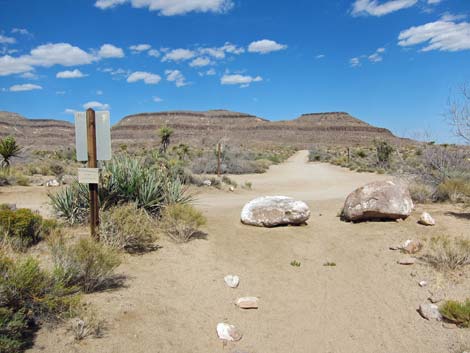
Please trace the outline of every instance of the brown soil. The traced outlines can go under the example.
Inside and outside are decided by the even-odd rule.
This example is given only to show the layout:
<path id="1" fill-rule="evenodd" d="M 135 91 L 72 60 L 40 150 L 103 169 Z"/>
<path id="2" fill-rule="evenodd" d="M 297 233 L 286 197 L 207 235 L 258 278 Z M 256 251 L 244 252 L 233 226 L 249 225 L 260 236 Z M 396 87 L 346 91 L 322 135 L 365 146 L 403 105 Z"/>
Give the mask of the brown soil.
<path id="1" fill-rule="evenodd" d="M 470 290 L 470 282 L 465 272 L 451 279 L 437 273 L 420 263 L 410 266 L 400 266 L 396 261 L 404 255 L 387 248 L 411 238 L 427 239 L 433 235 L 445 233 L 460 236 L 468 227 L 468 220 L 458 209 L 442 205 L 420 206 L 408 220 L 399 222 L 353 224 L 341 222 L 337 215 L 346 195 L 355 188 L 367 182 L 385 178 L 374 174 L 359 174 L 325 164 L 306 164 L 306 152 L 302 151 L 283 164 L 271 168 L 267 174 L 234 177 L 240 184 L 247 180 L 253 182 L 253 190 L 230 192 L 206 189 L 198 195 L 197 207 L 208 217 L 207 238 L 180 245 L 161 239 L 162 249 L 142 256 L 128 256 L 119 271 L 128 276 L 126 288 L 86 296 L 85 300 L 95 305 L 100 316 L 106 320 L 108 329 L 104 337 L 75 343 L 64 327 L 40 329 L 35 346 L 28 352 L 139 353 L 197 353 L 220 352 L 284 353 L 339 352 L 433 353 L 452 352 L 470 346 L 468 331 L 443 327 L 442 323 L 426 321 L 415 312 L 419 304 L 425 302 L 431 291 L 444 290 L 450 298 L 462 299 Z M 259 195 L 286 195 L 305 200 L 311 207 L 312 216 L 307 226 L 266 229 L 241 225 L 239 218 L 244 203 Z M 226 322 L 236 325 L 245 334 L 240 342 L 224 345 L 217 337 L 215 329 L 218 322 Z M 232 304 L 239 296 L 258 296 L 261 302 L 258 310 L 242 311 Z M 437 226 L 427 228 L 416 223 L 423 208 L 432 213 L 437 222 Z M 241 279 L 239 288 L 231 289 L 224 284 L 223 276 L 236 273 Z M 423 289 L 417 285 L 420 280 L 427 280 L 429 285 Z M 300 268 L 289 265 L 292 260 L 301 262 Z M 322 266 L 327 261 L 336 263 L 336 267 Z"/>

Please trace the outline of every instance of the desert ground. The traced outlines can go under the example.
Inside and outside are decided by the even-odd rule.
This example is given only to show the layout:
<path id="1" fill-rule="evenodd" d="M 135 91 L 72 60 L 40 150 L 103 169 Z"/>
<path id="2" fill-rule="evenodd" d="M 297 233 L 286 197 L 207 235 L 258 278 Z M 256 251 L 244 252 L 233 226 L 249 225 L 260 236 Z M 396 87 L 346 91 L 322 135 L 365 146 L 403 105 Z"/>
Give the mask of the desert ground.
<path id="1" fill-rule="evenodd" d="M 164 238 L 159 239 L 160 249 L 144 255 L 126 257 L 126 261 L 117 271 L 127 277 L 125 287 L 85 296 L 85 301 L 91 303 L 106 322 L 105 337 L 75 342 L 65 326 L 41 328 L 34 345 L 28 352 L 139 353 L 205 353 L 209 352 L 284 353 L 378 353 L 427 353 L 460 352 L 470 346 L 469 332 L 435 321 L 426 321 L 415 310 L 432 294 L 441 293 L 454 299 L 463 300 L 470 290 L 470 282 L 465 271 L 449 279 L 420 262 L 410 266 L 399 265 L 396 261 L 405 255 L 388 248 L 409 239 L 426 239 L 439 234 L 460 235 L 468 231 L 468 215 L 453 206 L 439 205 L 420 205 L 406 221 L 394 222 L 344 223 L 337 216 L 347 194 L 368 182 L 392 177 L 382 175 L 352 172 L 342 168 L 320 163 L 307 163 L 307 151 L 300 151 L 283 164 L 271 167 L 266 174 L 232 176 L 240 184 L 248 180 L 254 184 L 252 190 L 221 191 L 209 188 L 200 188 L 195 205 L 207 216 L 206 237 L 183 244 L 175 244 Z M 258 228 L 240 224 L 240 210 L 246 202 L 261 195 L 285 195 L 306 201 L 313 212 L 307 226 L 298 227 Z M 38 187 L 11 187 L 0 193 L 0 202 L 15 202 L 18 207 L 30 207 L 47 215 L 47 189 Z M 236 325 L 244 334 L 240 341 L 225 344 L 217 338 L 216 326 L 220 321 Z M 256 296 L 260 298 L 260 309 L 241 311 L 233 302 L 241 296 Z M 430 212 L 438 224 L 430 229 L 416 223 L 422 210 Z M 240 286 L 235 289 L 227 287 L 223 279 L 228 274 L 240 275 Z M 425 279 L 429 286 L 421 288 L 417 283 Z M 289 265 L 294 260 L 301 262 L 300 268 Z M 335 267 L 322 266 L 327 261 L 336 263 Z"/>

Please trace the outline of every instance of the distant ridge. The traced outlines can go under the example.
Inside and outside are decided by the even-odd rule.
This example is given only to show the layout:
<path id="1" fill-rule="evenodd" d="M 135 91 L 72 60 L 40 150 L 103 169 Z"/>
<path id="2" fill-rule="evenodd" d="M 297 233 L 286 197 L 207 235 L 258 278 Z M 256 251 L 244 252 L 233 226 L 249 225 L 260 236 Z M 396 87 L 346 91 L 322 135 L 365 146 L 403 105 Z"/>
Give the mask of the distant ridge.
<path id="1" fill-rule="evenodd" d="M 172 143 L 184 143 L 196 146 L 212 146 L 221 139 L 225 139 L 229 144 L 244 146 L 261 146 L 288 145 L 304 149 L 314 144 L 351 146 L 369 144 L 375 139 L 384 139 L 392 142 L 407 141 L 393 135 L 389 130 L 373 126 L 344 112 L 309 113 L 292 120 L 282 121 L 274 121 L 248 114 L 220 109 L 204 111 L 175 111 L 149 112 L 130 115 L 125 117 L 112 127 L 113 146 L 117 147 L 121 145 L 149 147 L 158 144 L 157 129 L 165 125 L 173 128 L 175 132 L 172 138 Z M 21 144 L 32 149 L 57 149 L 74 146 L 74 125 L 66 121 L 47 119 L 28 119 L 18 114 L 9 112 L 0 112 L 0 137 L 15 135 Z"/>

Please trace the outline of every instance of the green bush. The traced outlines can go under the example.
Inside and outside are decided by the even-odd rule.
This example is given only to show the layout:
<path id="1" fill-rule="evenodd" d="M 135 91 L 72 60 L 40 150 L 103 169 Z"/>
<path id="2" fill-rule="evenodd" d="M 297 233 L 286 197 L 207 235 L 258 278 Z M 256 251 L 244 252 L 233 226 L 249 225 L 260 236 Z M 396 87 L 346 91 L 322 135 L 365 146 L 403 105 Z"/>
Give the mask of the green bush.
<path id="1" fill-rule="evenodd" d="M 54 276 L 68 287 L 76 286 L 87 293 L 118 286 L 122 283 L 122 278 L 114 274 L 114 270 L 120 265 L 121 261 L 120 257 L 117 251 L 106 246 L 91 239 L 81 239 L 75 244 L 67 245 L 62 237 L 58 237 L 50 242 L 52 257 L 54 265 Z"/>
<path id="2" fill-rule="evenodd" d="M 47 272 L 41 270 L 38 261 L 31 258 L 12 260 L 0 253 L 0 352 L 17 353 L 26 348 L 30 343 L 34 332 L 42 322 L 62 319 L 72 315 L 79 302 L 80 297 L 74 293 L 74 288 L 65 288 L 61 282 L 57 281 Z"/>
<path id="3" fill-rule="evenodd" d="M 101 242 L 116 249 L 121 249 L 131 253 L 148 251 L 155 248 L 154 245 L 156 238 L 156 225 L 154 220 L 143 209 L 139 209 L 133 204 L 126 204 L 111 208 L 101 214 L 101 220 L 99 232 Z"/>
<path id="4" fill-rule="evenodd" d="M 202 213 L 190 205 L 186 204 L 174 204 L 166 207 L 163 212 L 160 224 L 163 232 L 176 242 L 187 242 L 199 232 L 198 228 L 206 224 L 206 220 Z"/>
<path id="5" fill-rule="evenodd" d="M 386 141 L 375 141 L 374 144 L 376 149 L 378 164 L 383 167 L 388 167 L 391 161 L 391 157 L 394 150 L 393 146 L 392 146 Z"/>
<path id="6" fill-rule="evenodd" d="M 41 236 L 41 228 L 43 221 L 42 217 L 28 209 L 11 210 L 6 206 L 0 206 L 0 241 L 4 244 L 10 245 L 14 250 L 23 250 L 39 241 Z"/>
<path id="7" fill-rule="evenodd" d="M 466 328 L 470 327 L 470 299 L 468 299 L 464 302 L 452 301 L 447 301 L 440 306 L 439 310 L 441 314 L 445 319 L 454 323 L 462 327 Z"/>
<path id="8" fill-rule="evenodd" d="M 22 186 L 29 186 L 29 178 L 27 176 L 23 175 L 18 175 L 14 178 L 16 179 L 16 184 Z"/>

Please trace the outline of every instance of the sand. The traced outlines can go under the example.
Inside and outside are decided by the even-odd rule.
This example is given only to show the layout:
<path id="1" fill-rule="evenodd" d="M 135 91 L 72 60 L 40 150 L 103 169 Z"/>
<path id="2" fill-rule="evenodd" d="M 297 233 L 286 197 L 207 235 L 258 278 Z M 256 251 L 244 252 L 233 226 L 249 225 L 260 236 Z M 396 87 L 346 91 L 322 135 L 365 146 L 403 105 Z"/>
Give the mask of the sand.
<path id="1" fill-rule="evenodd" d="M 27 352 L 140 353 L 202 353 L 215 352 L 280 353 L 378 353 L 427 353 L 458 352 L 460 348 L 470 347 L 467 330 L 444 328 L 442 323 L 423 320 L 415 310 L 435 290 L 442 289 L 457 299 L 463 299 L 470 290 L 468 275 L 464 274 L 453 282 L 420 263 L 410 266 L 398 266 L 399 252 L 389 250 L 389 246 L 414 238 L 425 239 L 438 234 L 463 234 L 468 227 L 468 220 L 448 213 L 456 210 L 450 206 L 419 206 L 410 218 L 403 222 L 353 224 L 341 222 L 337 216 L 347 194 L 362 184 L 388 177 L 371 174 L 360 174 L 326 164 L 306 162 L 307 152 L 301 151 L 283 164 L 271 168 L 266 174 L 232 177 L 239 182 L 251 181 L 254 189 L 231 192 L 202 188 L 195 205 L 207 216 L 206 239 L 198 239 L 182 245 L 160 239 L 161 250 L 140 256 L 128 256 L 118 271 L 128 277 L 125 288 L 85 296 L 84 300 L 94 305 L 100 317 L 107 321 L 107 329 L 103 338 L 86 340 L 76 343 L 65 327 L 43 328 L 38 333 L 35 346 Z M 239 220 L 241 209 L 245 202 L 262 195 L 287 195 L 306 201 L 313 212 L 307 226 L 266 229 L 242 225 Z M 226 322 L 237 326 L 244 334 L 239 342 L 225 344 L 216 337 L 216 324 Z M 233 304 L 241 296 L 255 296 L 259 298 L 259 310 L 243 311 Z M 416 224 L 422 210 L 430 211 L 438 225 L 429 228 Z M 226 274 L 237 274 L 241 280 L 238 289 L 227 288 L 223 279 Z M 17 202 L 18 206 L 34 204 L 31 199 L 24 197 Z M 428 281 L 428 287 L 422 288 L 417 283 L 422 280 Z M 290 266 L 292 260 L 300 261 L 301 267 Z M 337 263 L 335 267 L 322 266 L 328 261 Z M 0 199 L 3 203 L 6 194 L 2 193 Z M 35 205 L 42 207 L 43 199 Z"/>

